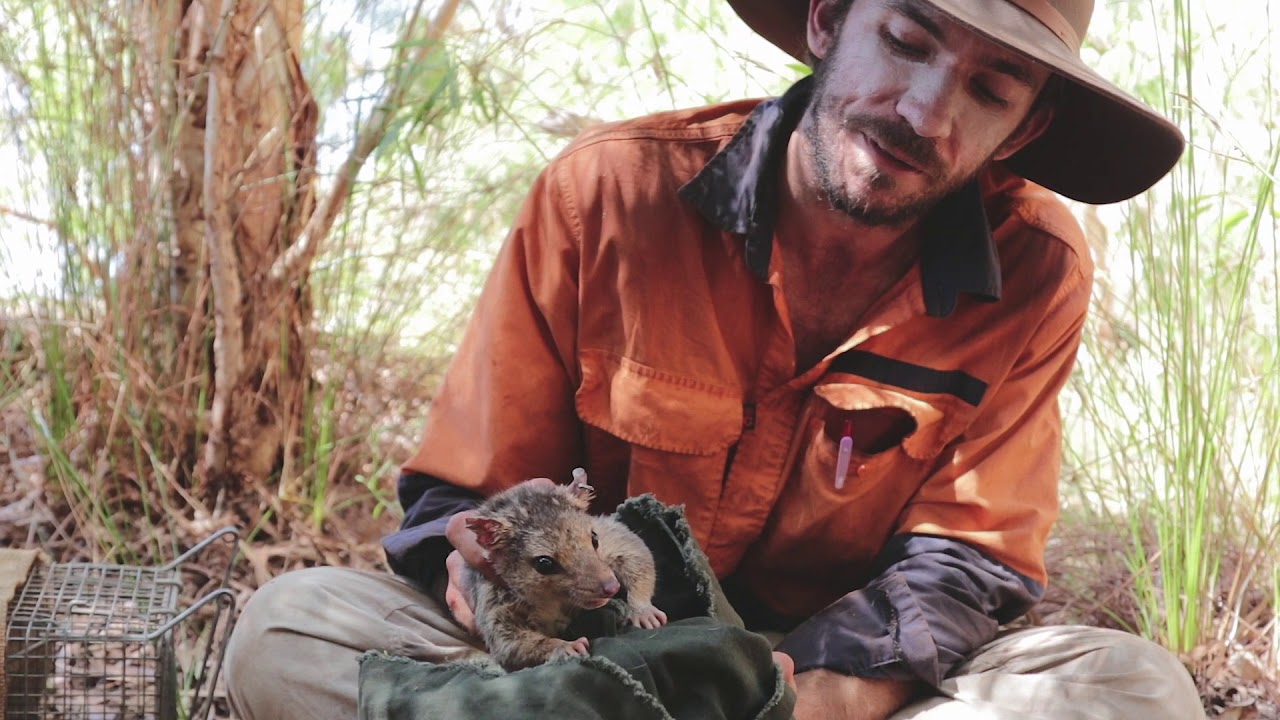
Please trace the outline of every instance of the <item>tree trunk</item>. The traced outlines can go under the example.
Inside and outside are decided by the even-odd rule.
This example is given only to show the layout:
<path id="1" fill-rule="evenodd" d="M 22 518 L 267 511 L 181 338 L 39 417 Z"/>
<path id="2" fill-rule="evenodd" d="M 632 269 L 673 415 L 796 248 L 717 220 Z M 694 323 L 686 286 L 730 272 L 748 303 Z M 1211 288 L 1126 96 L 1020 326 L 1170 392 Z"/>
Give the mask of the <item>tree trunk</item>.
<path id="1" fill-rule="evenodd" d="M 261 483 L 275 474 L 288 475 L 301 422 L 308 371 L 308 330 L 311 314 L 307 264 L 295 266 L 284 277 L 272 277 L 271 267 L 295 242 L 314 209 L 317 110 L 301 72 L 302 0 L 186 0 L 183 9 L 178 80 L 178 132 L 175 143 L 178 180 L 171 186 L 176 238 L 174 297 L 181 309 L 178 322 L 202 337 L 212 325 L 212 353 L 203 364 L 208 370 L 209 407 L 198 470 L 202 492 L 207 498 L 225 489 L 236 496 L 243 482 Z"/>

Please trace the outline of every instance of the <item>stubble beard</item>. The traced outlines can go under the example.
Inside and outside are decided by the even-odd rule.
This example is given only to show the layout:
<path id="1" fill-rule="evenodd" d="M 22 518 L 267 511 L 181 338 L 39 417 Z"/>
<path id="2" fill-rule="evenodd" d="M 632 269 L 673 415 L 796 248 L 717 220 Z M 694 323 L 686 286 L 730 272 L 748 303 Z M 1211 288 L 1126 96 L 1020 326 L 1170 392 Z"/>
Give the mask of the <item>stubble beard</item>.
<path id="1" fill-rule="evenodd" d="M 986 162 L 967 172 L 947 177 L 932 141 L 919 135 L 908 125 L 865 114 L 840 115 L 836 99 L 828 93 L 828 69 L 835 63 L 823 62 L 815 73 L 815 87 L 803 131 L 807 140 L 821 196 L 834 209 L 861 224 L 872 227 L 904 225 L 924 215 L 943 198 L 972 181 Z M 871 167 L 863 177 L 867 190 L 860 192 L 852 188 L 851 179 L 841 176 L 835 146 L 840 135 L 861 132 L 869 139 L 910 159 L 926 175 L 926 189 L 884 202 L 875 203 L 871 195 L 892 192 L 898 183 L 893 176 Z"/>

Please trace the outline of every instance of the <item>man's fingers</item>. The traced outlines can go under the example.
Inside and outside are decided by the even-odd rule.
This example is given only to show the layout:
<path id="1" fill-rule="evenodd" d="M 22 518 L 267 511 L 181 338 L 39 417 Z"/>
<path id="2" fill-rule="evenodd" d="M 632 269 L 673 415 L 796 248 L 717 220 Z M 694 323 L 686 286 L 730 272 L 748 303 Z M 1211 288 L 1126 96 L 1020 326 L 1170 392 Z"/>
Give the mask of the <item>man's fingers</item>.
<path id="1" fill-rule="evenodd" d="M 474 635 L 478 635 L 478 631 L 473 610 L 470 605 L 463 581 L 465 574 L 466 562 L 458 552 L 454 551 L 446 558 L 446 567 L 448 574 L 448 582 L 445 593 L 446 604 L 457 623 L 465 628 Z"/>
<path id="2" fill-rule="evenodd" d="M 467 525 L 468 520 L 477 516 L 476 511 L 466 510 L 454 514 L 447 522 L 445 534 L 451 545 L 460 550 L 459 546 L 468 545 L 478 546 L 475 534 Z"/>
<path id="3" fill-rule="evenodd" d="M 468 528 L 466 524 L 467 520 L 478 515 L 473 511 L 468 510 L 457 513 L 450 518 L 446 527 L 446 537 L 457 553 L 461 553 L 461 560 L 490 577 L 492 572 L 487 551 L 480 545 L 474 532 Z"/>
<path id="4" fill-rule="evenodd" d="M 450 585 L 446 592 L 446 602 L 455 621 L 473 635 L 479 635 L 474 615 L 457 589 Z"/>
<path id="5" fill-rule="evenodd" d="M 794 662 L 792 658 L 785 653 L 774 651 L 772 654 L 775 663 L 782 669 L 784 681 L 791 687 L 794 692 L 797 689 L 794 675 Z"/>
<path id="6" fill-rule="evenodd" d="M 446 559 L 446 569 L 448 573 L 449 581 L 449 586 L 457 588 L 461 588 L 461 580 L 464 576 L 465 569 L 467 564 L 465 560 L 458 551 L 455 550 L 448 555 Z"/>

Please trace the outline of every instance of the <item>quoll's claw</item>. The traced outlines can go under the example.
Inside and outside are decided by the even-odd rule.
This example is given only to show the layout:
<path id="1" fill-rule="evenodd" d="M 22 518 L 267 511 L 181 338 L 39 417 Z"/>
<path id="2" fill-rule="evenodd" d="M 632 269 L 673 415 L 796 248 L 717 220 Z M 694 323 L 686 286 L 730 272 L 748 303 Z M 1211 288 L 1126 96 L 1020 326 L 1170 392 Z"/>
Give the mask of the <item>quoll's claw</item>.
<path id="1" fill-rule="evenodd" d="M 664 625 L 667 623 L 667 614 L 651 604 L 632 608 L 629 614 L 629 621 L 637 627 L 648 629 L 655 629 Z"/>
<path id="2" fill-rule="evenodd" d="M 590 644 L 588 638 L 582 637 L 572 641 L 564 641 L 551 653 L 550 660 L 572 657 L 584 657 L 589 655 L 589 648 Z"/>

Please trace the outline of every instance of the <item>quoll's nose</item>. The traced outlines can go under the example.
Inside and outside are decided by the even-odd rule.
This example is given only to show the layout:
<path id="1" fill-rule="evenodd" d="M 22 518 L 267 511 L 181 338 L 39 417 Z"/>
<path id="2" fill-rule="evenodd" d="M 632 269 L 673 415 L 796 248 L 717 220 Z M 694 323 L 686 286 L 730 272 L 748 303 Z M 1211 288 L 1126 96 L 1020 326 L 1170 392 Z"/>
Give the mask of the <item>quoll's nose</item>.
<path id="1" fill-rule="evenodd" d="M 620 588 L 620 584 L 616 578 L 616 577 L 611 576 L 601 584 L 601 593 L 603 597 L 611 598 L 619 592 Z"/>

